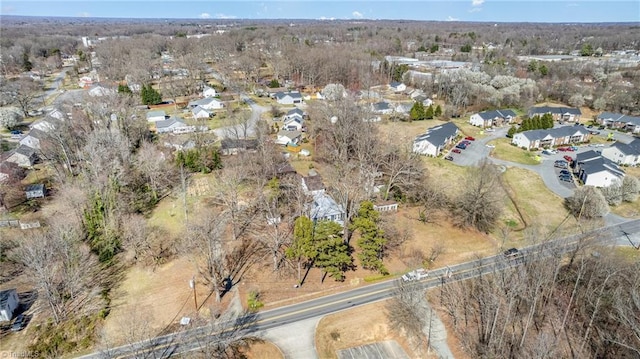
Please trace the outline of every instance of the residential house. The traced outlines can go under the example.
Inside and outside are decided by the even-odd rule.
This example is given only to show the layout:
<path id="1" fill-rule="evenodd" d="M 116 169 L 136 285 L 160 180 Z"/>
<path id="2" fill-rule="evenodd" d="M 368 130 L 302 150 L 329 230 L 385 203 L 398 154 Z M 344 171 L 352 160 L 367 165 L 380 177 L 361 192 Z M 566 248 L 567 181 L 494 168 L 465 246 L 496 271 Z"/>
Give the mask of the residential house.
<path id="1" fill-rule="evenodd" d="M 417 136 L 413 143 L 413 152 L 416 153 L 435 157 L 439 155 L 444 148 L 455 140 L 459 133 L 458 127 L 453 122 L 447 122 L 447 123 L 427 129 L 426 133 Z"/>
<path id="2" fill-rule="evenodd" d="M 400 103 L 396 105 L 395 110 L 396 113 L 404 115 L 408 115 L 410 113 L 412 106 L 413 108 L 413 103 Z"/>
<path id="3" fill-rule="evenodd" d="M 28 185 L 25 190 L 25 194 L 27 199 L 38 198 L 43 198 L 45 197 L 46 189 L 44 184 L 31 184 L 33 185 Z"/>
<path id="4" fill-rule="evenodd" d="M 192 101 L 188 103 L 188 107 L 192 108 L 199 107 L 200 107 L 206 110 L 211 110 L 220 109 L 224 108 L 224 104 L 222 102 L 215 98 L 209 97 L 201 99 Z"/>
<path id="5" fill-rule="evenodd" d="M 221 141 L 221 153 L 224 155 L 233 155 L 237 154 L 241 152 L 253 152 L 257 151 L 259 145 L 258 140 L 252 139 L 232 139 L 226 138 Z"/>
<path id="6" fill-rule="evenodd" d="M 114 88 L 110 88 L 102 85 L 93 85 L 95 86 L 91 86 L 91 87 L 88 91 L 89 96 L 94 97 L 102 97 L 107 95 L 116 94 L 117 92 Z"/>
<path id="7" fill-rule="evenodd" d="M 334 199 L 325 192 L 321 192 L 313 196 L 313 202 L 308 207 L 309 218 L 315 222 L 325 220 L 332 221 L 343 225 L 346 213 L 342 205 L 338 204 Z"/>
<path id="8" fill-rule="evenodd" d="M 528 112 L 528 117 L 531 118 L 537 115 L 541 116 L 545 114 L 552 114 L 554 121 L 569 122 L 579 122 L 581 116 L 581 112 L 579 108 L 560 107 L 539 106 L 535 107 L 531 107 Z"/>
<path id="9" fill-rule="evenodd" d="M 543 130 L 534 130 L 526 131 L 514 134 L 511 142 L 518 147 L 529 150 L 537 148 L 546 148 L 563 145 L 568 145 L 587 142 L 591 137 L 590 132 L 582 126 L 565 126 L 561 127 Z"/>
<path id="10" fill-rule="evenodd" d="M 385 101 L 381 101 L 381 102 L 374 103 L 371 105 L 371 109 L 373 113 L 380 114 L 389 114 L 393 113 L 394 109 L 393 108 L 389 103 Z"/>
<path id="11" fill-rule="evenodd" d="M 598 153 L 592 150 L 582 153 L 578 153 L 573 164 L 574 171 L 583 184 L 596 187 L 607 187 L 613 185 L 621 185 L 624 177 L 626 173 L 621 168 L 612 161 L 603 157 Z"/>
<path id="12" fill-rule="evenodd" d="M 164 110 L 153 110 L 155 111 L 150 111 L 146 113 L 146 118 L 148 122 L 153 122 L 164 121 L 166 118 L 166 114 Z"/>
<path id="13" fill-rule="evenodd" d="M 381 94 L 375 91 L 369 90 L 362 90 L 364 91 L 360 91 L 357 95 L 359 99 L 364 99 L 366 100 L 371 99 L 376 100 L 380 100 L 383 98 Z"/>
<path id="14" fill-rule="evenodd" d="M 597 116 L 596 122 L 609 128 L 621 129 L 622 130 L 629 131 L 633 133 L 640 133 L 640 116 L 632 116 L 620 114 L 618 113 L 604 112 Z"/>
<path id="15" fill-rule="evenodd" d="M 56 128 L 55 120 L 49 119 L 42 119 L 31 124 L 30 127 L 31 130 L 36 129 L 41 131 L 46 132 L 54 131 Z"/>
<path id="16" fill-rule="evenodd" d="M 398 208 L 398 203 L 394 201 L 382 201 L 374 203 L 373 208 L 375 210 L 379 212 L 396 212 Z"/>
<path id="17" fill-rule="evenodd" d="M 19 305 L 19 300 L 16 289 L 9 289 L 0 291 L 0 321 L 9 321 L 13 319 L 13 315 L 15 311 Z"/>
<path id="18" fill-rule="evenodd" d="M 41 143 L 45 139 L 47 135 L 44 131 L 35 128 L 30 130 L 28 134 L 19 141 L 20 145 L 24 145 L 29 147 L 35 150 L 41 150 Z"/>
<path id="19" fill-rule="evenodd" d="M 299 131 L 292 131 L 282 130 L 278 132 L 277 136 L 276 143 L 281 145 L 296 144 L 300 141 L 302 133 Z"/>
<path id="20" fill-rule="evenodd" d="M 209 86 L 205 86 L 203 90 L 202 95 L 204 97 L 215 97 L 218 95 L 217 91 L 213 88 Z"/>
<path id="21" fill-rule="evenodd" d="M 157 133 L 189 133 L 195 131 L 195 126 L 189 126 L 185 123 L 179 118 L 173 116 L 168 119 L 156 122 L 155 125 Z"/>
<path id="22" fill-rule="evenodd" d="M 470 124 L 479 127 L 498 127 L 507 124 L 511 123 L 516 116 L 515 112 L 509 109 L 501 109 L 499 110 L 485 111 L 473 114 L 470 118 Z"/>
<path id="23" fill-rule="evenodd" d="M 36 153 L 34 149 L 25 145 L 21 145 L 15 149 L 12 154 L 7 157 L 6 161 L 15 163 L 21 167 L 31 167 L 36 162 L 37 158 Z"/>
<path id="24" fill-rule="evenodd" d="M 285 115 L 283 119 L 284 119 L 284 121 L 291 119 L 296 119 L 303 120 L 304 118 L 304 111 L 298 108 L 296 108 L 289 110 Z"/>
<path id="25" fill-rule="evenodd" d="M 634 166 L 640 164 L 640 139 L 636 138 L 628 143 L 624 143 L 617 141 L 610 146 L 603 149 L 602 152 L 602 156 L 620 165 L 625 165 Z"/>
<path id="26" fill-rule="evenodd" d="M 389 85 L 389 90 L 393 91 L 394 92 L 402 92 L 406 90 L 407 88 L 407 87 L 404 83 L 398 82 L 391 82 Z"/>
<path id="27" fill-rule="evenodd" d="M 172 148 L 178 151 L 187 150 L 189 150 L 195 148 L 195 142 L 192 140 L 185 140 L 176 136 L 170 136 L 165 139 L 164 143 L 164 147 L 167 147 Z"/>
<path id="28" fill-rule="evenodd" d="M 293 118 L 285 119 L 285 120 L 283 124 L 283 129 L 289 131 L 302 131 L 303 129 L 303 120 L 299 118 L 295 117 Z"/>
<path id="29" fill-rule="evenodd" d="M 310 195 L 316 195 L 325 192 L 325 187 L 323 183 L 322 177 L 316 172 L 311 173 L 311 170 L 308 176 L 303 176 L 301 179 L 302 183 L 302 187 L 305 194 Z"/>
<path id="30" fill-rule="evenodd" d="M 300 104 L 303 100 L 301 95 L 300 92 L 296 91 L 291 91 L 289 92 L 276 92 L 275 97 L 276 101 L 280 104 L 287 105 Z"/>
<path id="31" fill-rule="evenodd" d="M 213 114 L 212 112 L 199 106 L 196 106 L 191 110 L 192 114 L 195 119 L 206 119 L 210 118 Z"/>

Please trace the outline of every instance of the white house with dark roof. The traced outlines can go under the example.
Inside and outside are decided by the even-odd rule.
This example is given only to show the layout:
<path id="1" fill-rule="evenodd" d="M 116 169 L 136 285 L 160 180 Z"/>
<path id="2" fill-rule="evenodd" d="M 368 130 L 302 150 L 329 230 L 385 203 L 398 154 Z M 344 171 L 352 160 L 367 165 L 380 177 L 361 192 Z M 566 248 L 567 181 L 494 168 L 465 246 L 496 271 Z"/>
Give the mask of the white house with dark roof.
<path id="1" fill-rule="evenodd" d="M 458 127 L 453 122 L 447 122 L 447 123 L 427 129 L 425 133 L 416 137 L 413 143 L 413 152 L 418 154 L 431 156 L 435 157 L 439 155 L 444 148 L 455 140 L 459 133 Z"/>
<path id="2" fill-rule="evenodd" d="M 394 92 L 402 92 L 406 90 L 407 88 L 407 87 L 404 83 L 398 82 L 391 82 L 389 85 L 389 89 Z"/>
<path id="3" fill-rule="evenodd" d="M 387 102 L 385 101 L 382 101 L 371 104 L 371 111 L 377 114 L 390 114 L 394 112 L 394 108 Z"/>
<path id="4" fill-rule="evenodd" d="M 301 176 L 302 186 L 303 190 L 305 194 L 310 195 L 317 195 L 325 192 L 325 187 L 321 176 L 317 173 L 313 174 L 313 176 L 310 172 L 309 176 Z"/>
<path id="5" fill-rule="evenodd" d="M 547 148 L 555 146 L 576 144 L 589 141 L 591 134 L 587 129 L 582 126 L 565 126 L 561 127 L 543 130 L 534 130 L 526 131 L 514 134 L 511 142 L 518 147 L 530 150 L 536 148 Z"/>
<path id="6" fill-rule="evenodd" d="M 153 122 L 164 121 L 166 118 L 166 114 L 164 110 L 153 110 L 155 111 L 150 111 L 146 113 L 146 118 L 148 122 Z"/>
<path id="7" fill-rule="evenodd" d="M 633 133 L 640 133 L 640 116 L 632 116 L 620 114 L 618 113 L 604 112 L 596 117 L 596 122 L 609 128 L 621 129 L 629 131 Z"/>
<path id="8" fill-rule="evenodd" d="M 635 139 L 628 143 L 617 141 L 610 146 L 602 149 L 602 156 L 620 165 L 625 165 L 634 166 L 640 164 L 640 139 Z"/>
<path id="9" fill-rule="evenodd" d="M 287 111 L 287 114 L 283 118 L 284 120 L 283 125 L 284 123 L 283 129 L 290 131 L 301 131 L 303 127 L 304 123 L 304 112 L 297 108 Z"/>
<path id="10" fill-rule="evenodd" d="M 516 116 L 515 112 L 509 109 L 498 109 L 500 110 L 485 111 L 474 114 L 470 116 L 470 124 L 479 127 L 487 127 L 502 126 L 511 123 Z"/>
<path id="11" fill-rule="evenodd" d="M 117 90 L 113 88 L 98 84 L 92 86 L 91 87 L 88 91 L 88 95 L 92 97 L 101 97 L 109 95 L 113 95 L 117 93 Z"/>
<path id="12" fill-rule="evenodd" d="M 534 106 L 529 109 L 528 113 L 528 117 L 531 118 L 537 115 L 541 116 L 545 114 L 551 114 L 555 121 L 579 122 L 581 115 L 581 111 L 579 108 L 561 107 L 539 106 Z"/>
<path id="13" fill-rule="evenodd" d="M 292 91 L 288 92 L 276 92 L 275 97 L 276 101 L 280 104 L 287 105 L 299 104 L 303 102 L 302 95 L 297 91 Z"/>
<path id="14" fill-rule="evenodd" d="M 343 225 L 346 213 L 342 205 L 338 204 L 331 196 L 324 192 L 320 192 L 313 196 L 313 202 L 307 206 L 310 219 L 315 222 L 317 221 L 326 220 L 332 221 Z"/>
<path id="15" fill-rule="evenodd" d="M 276 143 L 285 146 L 289 144 L 296 144 L 300 141 L 302 133 L 299 131 L 294 131 L 282 130 L 277 133 L 277 136 Z"/>
<path id="16" fill-rule="evenodd" d="M 596 187 L 607 187 L 613 185 L 621 185 L 624 177 L 625 173 L 620 167 L 613 162 L 603 157 L 598 153 L 592 150 L 587 152 L 579 153 L 576 155 L 574 171 L 583 184 Z"/>

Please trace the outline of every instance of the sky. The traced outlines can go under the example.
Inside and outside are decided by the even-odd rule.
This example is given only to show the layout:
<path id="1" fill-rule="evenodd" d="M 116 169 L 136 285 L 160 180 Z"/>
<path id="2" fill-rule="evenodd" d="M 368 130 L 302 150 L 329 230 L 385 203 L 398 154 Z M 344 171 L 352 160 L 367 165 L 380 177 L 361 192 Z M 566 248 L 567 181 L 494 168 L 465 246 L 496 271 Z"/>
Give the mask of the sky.
<path id="1" fill-rule="evenodd" d="M 135 1 L 119 0 L 112 1 L 94 0 L 41 1 L 33 0 L 0 0 L 0 14 L 51 17 L 151 18 L 211 19 L 391 19 L 442 21 L 520 22 L 578 23 L 597 22 L 640 22 L 640 0 L 450 0 L 385 0 L 349 0 L 345 1 L 327 0 L 294 0 L 284 1 L 274 0 L 252 1 L 247 0 L 225 1 L 211 0 L 187 1 L 139 0 Z"/>

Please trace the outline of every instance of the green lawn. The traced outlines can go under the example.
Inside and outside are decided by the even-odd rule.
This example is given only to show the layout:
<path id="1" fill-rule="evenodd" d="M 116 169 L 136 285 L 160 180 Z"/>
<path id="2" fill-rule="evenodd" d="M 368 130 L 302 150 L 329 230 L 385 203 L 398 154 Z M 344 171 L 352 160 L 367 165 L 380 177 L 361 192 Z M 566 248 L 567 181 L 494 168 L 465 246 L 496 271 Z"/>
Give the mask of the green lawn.
<path id="1" fill-rule="evenodd" d="M 529 151 L 521 149 L 515 146 L 511 145 L 510 139 L 499 139 L 491 141 L 490 144 L 495 145 L 495 148 L 492 150 L 491 155 L 496 158 L 508 161 L 529 165 L 536 165 L 540 163 L 538 155 L 534 152 Z"/>
<path id="2" fill-rule="evenodd" d="M 472 136 L 478 138 L 482 138 L 486 135 L 482 128 L 471 125 L 466 117 L 452 120 L 465 136 Z"/>

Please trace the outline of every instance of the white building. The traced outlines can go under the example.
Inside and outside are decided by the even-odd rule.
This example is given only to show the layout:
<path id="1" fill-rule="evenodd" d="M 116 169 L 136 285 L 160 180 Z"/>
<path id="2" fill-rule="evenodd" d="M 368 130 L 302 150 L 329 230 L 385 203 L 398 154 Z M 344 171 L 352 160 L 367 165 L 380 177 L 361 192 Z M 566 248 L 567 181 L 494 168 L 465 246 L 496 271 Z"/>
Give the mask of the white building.
<path id="1" fill-rule="evenodd" d="M 502 109 L 500 110 L 486 111 L 473 114 L 470 118 L 470 124 L 479 127 L 487 127 L 500 126 L 511 123 L 516 116 L 515 112 L 509 109 Z"/>
<path id="2" fill-rule="evenodd" d="M 526 131 L 514 134 L 511 142 L 518 147 L 530 150 L 536 148 L 549 148 L 554 146 L 575 144 L 587 142 L 590 138 L 591 135 L 589 131 L 582 126 L 565 126 L 556 128 L 544 130 L 534 130 Z"/>
<path id="3" fill-rule="evenodd" d="M 6 290 L 0 291 L 0 321 L 9 321 L 13 319 L 13 314 L 15 310 L 19 304 L 19 300 L 16 289 L 10 289 Z"/>
<path id="4" fill-rule="evenodd" d="M 166 117 L 166 114 L 164 110 L 154 110 L 156 111 L 151 111 L 147 112 L 146 117 L 147 121 L 149 122 L 153 122 L 164 121 Z"/>
<path id="5" fill-rule="evenodd" d="M 202 93 L 202 96 L 206 98 L 207 97 L 215 97 L 218 95 L 217 91 L 213 88 L 209 86 L 205 86 Z"/>
<path id="6" fill-rule="evenodd" d="M 435 157 L 439 155 L 443 149 L 455 139 L 459 132 L 459 130 L 455 124 L 451 122 L 444 123 L 445 124 L 427 129 L 425 133 L 416 137 L 413 143 L 413 152 L 416 153 Z"/>
<path id="7" fill-rule="evenodd" d="M 613 185 L 621 185 L 625 174 L 625 172 L 613 162 L 603 157 L 594 151 L 587 151 L 587 152 L 576 154 L 574 173 L 575 171 L 583 184 L 596 187 L 607 187 Z"/>
<path id="8" fill-rule="evenodd" d="M 627 144 L 618 141 L 602 150 L 602 156 L 620 165 L 625 165 L 634 166 L 640 164 L 640 139 L 635 139 Z"/>

